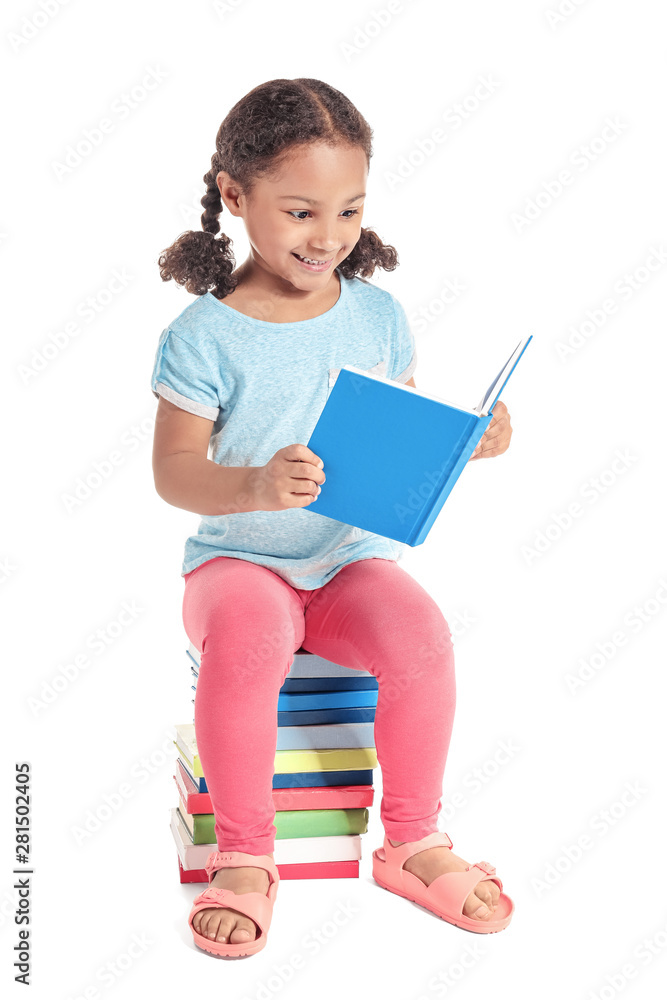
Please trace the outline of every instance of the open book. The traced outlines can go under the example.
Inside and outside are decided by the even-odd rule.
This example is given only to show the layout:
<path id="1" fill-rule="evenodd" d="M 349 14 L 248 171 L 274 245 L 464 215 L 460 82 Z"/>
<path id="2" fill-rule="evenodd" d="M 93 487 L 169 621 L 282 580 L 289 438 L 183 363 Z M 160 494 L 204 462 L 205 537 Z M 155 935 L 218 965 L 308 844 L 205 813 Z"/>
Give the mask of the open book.
<path id="1" fill-rule="evenodd" d="M 306 446 L 323 460 L 326 480 L 318 497 L 304 509 L 413 546 L 422 544 L 465 465 L 493 417 L 492 409 L 531 338 L 532 334 L 520 342 L 473 410 L 461 407 L 406 385 L 346 364 L 340 372 Z"/>

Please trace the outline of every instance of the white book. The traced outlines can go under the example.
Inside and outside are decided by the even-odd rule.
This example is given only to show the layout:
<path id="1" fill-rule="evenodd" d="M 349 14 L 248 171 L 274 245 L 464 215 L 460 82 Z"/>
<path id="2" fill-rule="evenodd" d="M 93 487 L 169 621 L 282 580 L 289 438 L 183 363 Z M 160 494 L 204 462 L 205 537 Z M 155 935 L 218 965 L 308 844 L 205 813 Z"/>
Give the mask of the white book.
<path id="1" fill-rule="evenodd" d="M 357 861 L 361 859 L 361 836 L 357 834 L 299 838 L 275 839 L 273 852 L 275 865 L 297 864 L 338 861 Z M 217 851 L 217 843 L 193 845 L 177 808 L 173 806 L 170 810 L 171 817 L 170 826 L 182 866 L 184 870 L 203 870 L 210 852 Z"/>
<path id="2" fill-rule="evenodd" d="M 319 656 L 305 651 L 295 653 L 293 663 L 286 677 L 291 678 L 342 677 L 349 675 L 369 677 L 373 676 L 370 671 L 342 666 Z M 191 642 L 187 651 L 198 667 L 200 666 L 200 653 Z"/>

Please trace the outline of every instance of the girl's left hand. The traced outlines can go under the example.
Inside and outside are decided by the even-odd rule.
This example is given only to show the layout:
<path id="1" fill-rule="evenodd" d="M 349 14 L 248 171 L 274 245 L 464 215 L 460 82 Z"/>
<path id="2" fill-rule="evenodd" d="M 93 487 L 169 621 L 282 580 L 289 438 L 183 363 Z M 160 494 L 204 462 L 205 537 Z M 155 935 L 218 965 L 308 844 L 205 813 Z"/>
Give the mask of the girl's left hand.
<path id="1" fill-rule="evenodd" d="M 510 415 L 505 404 L 498 399 L 493 409 L 492 419 L 485 432 L 470 458 L 469 461 L 481 458 L 493 457 L 503 453 L 508 449 L 513 429 L 510 423 Z"/>

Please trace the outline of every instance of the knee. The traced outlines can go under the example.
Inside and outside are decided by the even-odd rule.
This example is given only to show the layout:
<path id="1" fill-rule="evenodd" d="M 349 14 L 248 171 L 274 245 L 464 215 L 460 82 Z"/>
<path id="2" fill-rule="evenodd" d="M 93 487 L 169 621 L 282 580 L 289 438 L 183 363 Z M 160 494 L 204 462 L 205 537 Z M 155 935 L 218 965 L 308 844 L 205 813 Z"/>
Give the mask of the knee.
<path id="1" fill-rule="evenodd" d="M 403 653 L 406 662 L 405 669 L 414 678 L 425 677 L 434 672 L 446 672 L 454 670 L 454 652 L 452 635 L 447 621 L 434 601 L 422 609 L 421 613 L 410 619 L 410 624 L 404 635 Z"/>
<path id="2" fill-rule="evenodd" d="M 454 667 L 454 652 L 452 635 L 447 621 L 435 602 L 420 606 L 419 613 L 395 616 L 389 628 L 378 622 L 370 641 L 375 654 L 373 659 L 380 664 L 391 664 L 390 670 L 392 675 L 402 674 L 409 681 L 425 680 L 434 673 L 452 672 Z"/>
<path id="3" fill-rule="evenodd" d="M 291 620 L 272 613 L 263 613 L 255 607 L 252 614 L 245 614 L 238 604 L 232 607 L 227 604 L 209 616 L 202 629 L 202 665 L 212 663 L 228 666 L 238 680 L 251 683 L 255 679 L 284 678 L 293 659 L 295 638 L 294 624 Z"/>
<path id="4" fill-rule="evenodd" d="M 412 692 L 428 692 L 429 699 L 438 699 L 445 690 L 449 700 L 453 703 L 455 688 L 454 658 L 452 637 L 446 619 L 440 614 L 431 616 L 425 621 L 417 621 L 405 631 L 400 642 L 385 643 L 377 659 L 381 665 L 377 672 L 383 700 L 395 702 L 410 696 Z"/>
<path id="5" fill-rule="evenodd" d="M 431 613 L 420 629 L 416 652 L 416 660 L 426 669 L 436 669 L 447 670 L 453 668 L 454 656 L 453 641 L 449 625 L 442 613 L 438 608 L 436 613 Z"/>

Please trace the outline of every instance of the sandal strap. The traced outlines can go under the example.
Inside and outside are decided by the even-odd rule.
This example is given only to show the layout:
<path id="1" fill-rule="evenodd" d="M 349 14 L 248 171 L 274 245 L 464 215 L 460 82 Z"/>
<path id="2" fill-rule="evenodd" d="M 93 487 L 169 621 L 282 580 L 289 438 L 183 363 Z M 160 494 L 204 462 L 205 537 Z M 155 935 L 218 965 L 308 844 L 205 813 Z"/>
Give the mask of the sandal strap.
<path id="1" fill-rule="evenodd" d="M 279 882 L 280 878 L 279 873 L 274 861 L 267 855 L 257 856 L 242 852 L 233 851 L 229 852 L 214 851 L 210 853 L 204 866 L 210 883 L 215 873 L 221 868 L 238 867 L 255 867 L 260 868 L 268 872 L 271 884 Z"/>
<path id="2" fill-rule="evenodd" d="M 189 917 L 189 922 L 191 926 L 194 915 L 201 909 L 213 907 L 220 907 L 229 908 L 244 914 L 257 924 L 261 933 L 268 933 L 273 911 L 274 899 L 257 892 L 237 894 L 231 890 L 210 886 L 195 897 Z"/>
<path id="3" fill-rule="evenodd" d="M 464 903 L 468 896 L 480 882 L 487 880 L 494 881 L 502 893 L 503 885 L 501 879 L 497 877 L 495 867 L 486 862 L 479 862 L 469 866 L 464 871 L 443 873 L 430 883 L 428 887 L 424 886 L 424 895 L 428 897 L 449 912 L 458 916 L 462 916 Z"/>
<path id="4" fill-rule="evenodd" d="M 395 847 L 390 843 L 389 839 L 385 834 L 384 843 L 385 862 L 393 870 L 401 870 L 406 860 L 416 854 L 434 847 L 444 846 L 451 849 L 453 845 L 447 833 L 443 831 L 435 831 L 418 841 L 412 842 L 407 842 Z"/>

